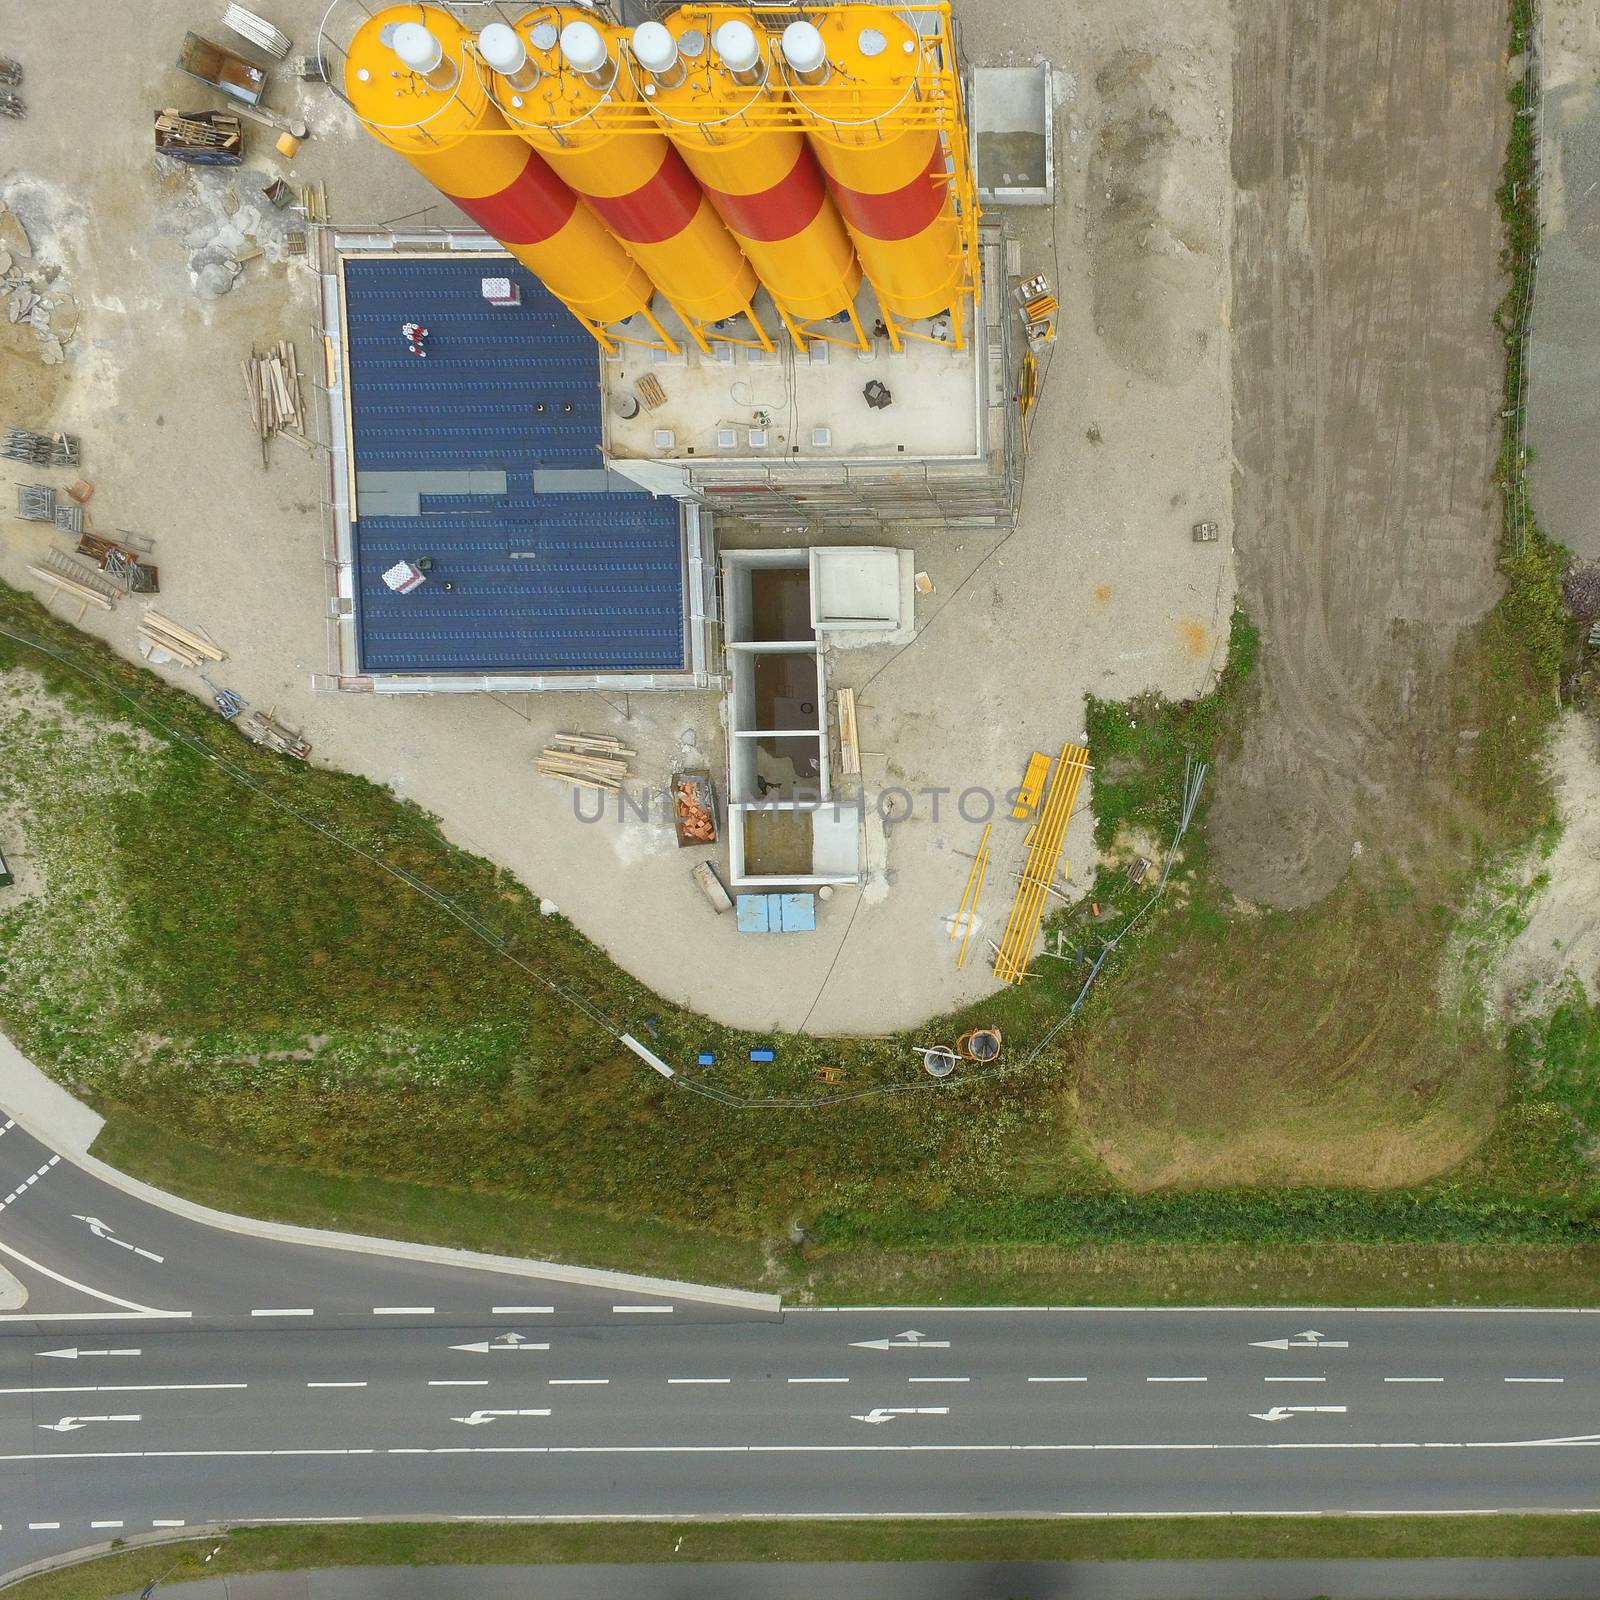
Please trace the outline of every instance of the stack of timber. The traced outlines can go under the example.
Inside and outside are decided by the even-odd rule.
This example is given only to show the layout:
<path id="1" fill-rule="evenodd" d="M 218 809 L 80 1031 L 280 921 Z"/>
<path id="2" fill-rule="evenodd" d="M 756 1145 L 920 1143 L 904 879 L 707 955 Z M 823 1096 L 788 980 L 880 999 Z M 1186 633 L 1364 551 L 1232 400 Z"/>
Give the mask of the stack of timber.
<path id="1" fill-rule="evenodd" d="M 537 765 L 538 771 L 576 787 L 611 792 L 619 791 L 623 780 L 629 776 L 629 759 L 635 753 L 613 737 L 578 734 L 561 734 L 542 750 Z"/>
<path id="2" fill-rule="evenodd" d="M 142 648 L 147 657 L 158 653 L 193 669 L 199 669 L 204 662 L 219 662 L 225 659 L 225 653 L 202 635 L 181 626 L 153 611 L 147 611 L 140 620 L 138 632 Z"/>
<path id="3" fill-rule="evenodd" d="M 254 744 L 301 761 L 309 761 L 311 746 L 303 737 L 276 720 L 270 713 L 255 711 L 238 723 L 241 730 Z"/>
<path id="4" fill-rule="evenodd" d="M 279 340 L 264 355 L 253 350 L 250 358 L 241 364 L 253 421 L 261 442 L 263 464 L 267 459 L 268 440 L 280 433 L 298 442 L 304 442 L 304 409 L 299 368 L 293 343 Z"/>

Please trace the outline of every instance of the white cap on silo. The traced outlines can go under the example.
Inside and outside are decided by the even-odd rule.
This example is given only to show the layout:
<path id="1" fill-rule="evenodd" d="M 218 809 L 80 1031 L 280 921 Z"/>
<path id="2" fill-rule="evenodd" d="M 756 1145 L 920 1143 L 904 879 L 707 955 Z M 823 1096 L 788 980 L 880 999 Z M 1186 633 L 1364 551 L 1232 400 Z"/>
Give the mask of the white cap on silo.
<path id="1" fill-rule="evenodd" d="M 393 49 L 405 65 L 415 72 L 426 74 L 437 70 L 443 59 L 443 45 L 424 24 L 412 22 L 399 25 L 393 33 Z"/>
<path id="2" fill-rule="evenodd" d="M 632 47 L 634 55 L 642 67 L 654 74 L 668 71 L 678 59 L 678 47 L 669 30 L 659 22 L 648 21 L 636 27 L 632 35 Z"/>
<path id="3" fill-rule="evenodd" d="M 795 71 L 804 73 L 817 71 L 826 63 L 826 49 L 820 32 L 811 22 L 797 21 L 788 25 L 783 32 L 781 46 L 786 61 Z"/>
<path id="4" fill-rule="evenodd" d="M 603 38 L 593 25 L 584 21 L 573 21 L 562 28 L 560 35 L 561 52 L 568 62 L 577 72 L 595 72 L 604 67 L 608 58 Z"/>
<path id="5" fill-rule="evenodd" d="M 858 47 L 864 57 L 872 58 L 886 51 L 888 40 L 879 29 L 869 28 L 861 31 L 858 38 Z"/>
<path id="6" fill-rule="evenodd" d="M 510 26 L 496 21 L 485 26 L 478 36 L 478 49 L 485 63 L 493 70 L 502 74 L 515 73 L 527 63 L 527 53 L 523 42 Z"/>
<path id="7" fill-rule="evenodd" d="M 759 64 L 759 52 L 755 32 L 743 21 L 731 20 L 720 25 L 712 34 L 712 46 L 724 65 L 733 72 L 745 72 L 754 69 Z"/>

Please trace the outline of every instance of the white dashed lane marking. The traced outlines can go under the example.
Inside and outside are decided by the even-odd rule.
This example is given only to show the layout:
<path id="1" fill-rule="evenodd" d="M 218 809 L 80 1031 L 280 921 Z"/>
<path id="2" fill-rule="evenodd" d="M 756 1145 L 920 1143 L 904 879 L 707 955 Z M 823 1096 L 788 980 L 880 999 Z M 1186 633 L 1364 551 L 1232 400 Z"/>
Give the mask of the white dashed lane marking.
<path id="1" fill-rule="evenodd" d="M 61 1159 L 59 1155 L 52 1155 L 41 1167 L 20 1183 L 0 1201 L 0 1211 L 4 1210 L 22 1195 L 53 1168 Z"/>

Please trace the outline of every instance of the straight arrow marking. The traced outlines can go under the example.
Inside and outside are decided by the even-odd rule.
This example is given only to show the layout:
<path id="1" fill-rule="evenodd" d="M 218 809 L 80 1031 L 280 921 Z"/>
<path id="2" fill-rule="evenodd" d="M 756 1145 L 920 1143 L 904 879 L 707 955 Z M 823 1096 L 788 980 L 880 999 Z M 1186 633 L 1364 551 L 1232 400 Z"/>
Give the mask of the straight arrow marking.
<path id="1" fill-rule="evenodd" d="M 51 1357 L 75 1360 L 81 1357 L 139 1357 L 143 1352 L 136 1348 L 81 1350 L 73 1347 L 35 1353 L 41 1357 Z"/>

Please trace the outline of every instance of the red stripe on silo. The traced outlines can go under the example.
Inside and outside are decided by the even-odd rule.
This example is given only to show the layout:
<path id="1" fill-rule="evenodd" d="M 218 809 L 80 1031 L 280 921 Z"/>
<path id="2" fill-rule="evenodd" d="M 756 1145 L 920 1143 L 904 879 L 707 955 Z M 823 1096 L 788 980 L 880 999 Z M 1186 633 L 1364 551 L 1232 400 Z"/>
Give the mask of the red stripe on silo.
<path id="1" fill-rule="evenodd" d="M 833 181 L 830 186 L 845 221 L 861 234 L 877 240 L 890 241 L 910 238 L 920 233 L 938 217 L 945 204 L 947 179 L 940 146 L 936 140 L 927 165 L 911 182 L 894 191 L 871 193 L 852 189 Z"/>
<path id="2" fill-rule="evenodd" d="M 584 198 L 616 236 L 627 243 L 654 244 L 674 238 L 693 221 L 703 198 L 701 188 L 677 151 L 669 145 L 659 169 L 645 184 L 626 194 L 608 197 L 586 194 Z"/>
<path id="3" fill-rule="evenodd" d="M 516 180 L 495 195 L 468 198 L 450 195 L 456 205 L 498 241 L 511 245 L 539 244 L 559 232 L 572 216 L 578 198 L 530 146 L 529 160 Z"/>
<path id="4" fill-rule="evenodd" d="M 826 192 L 821 171 L 809 147 L 801 144 L 795 165 L 785 177 L 760 193 L 734 194 L 706 187 L 705 192 L 729 228 L 738 235 L 756 242 L 777 242 L 794 237 L 814 220 L 824 204 Z"/>

